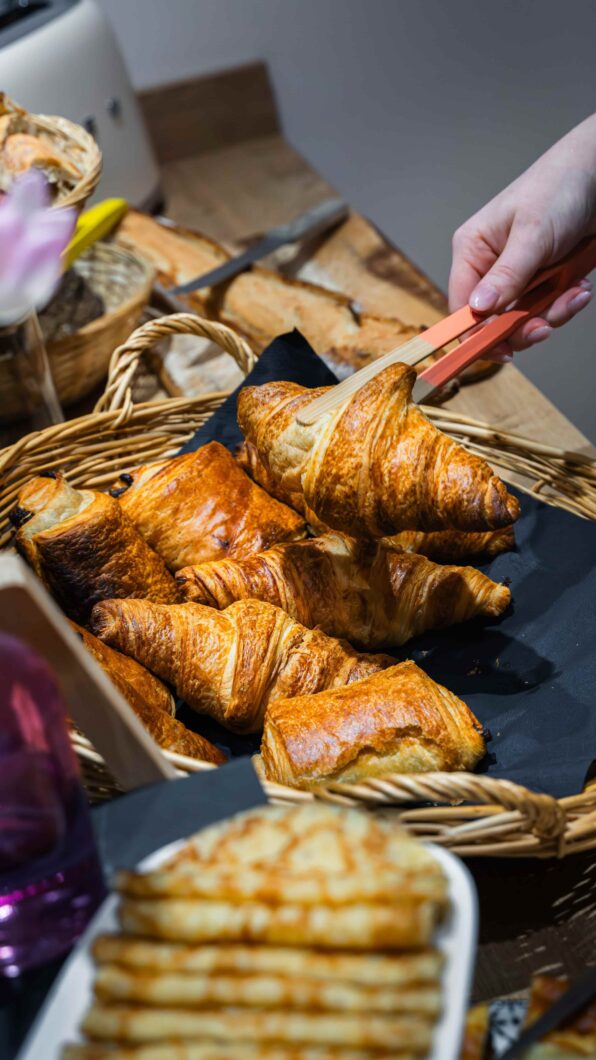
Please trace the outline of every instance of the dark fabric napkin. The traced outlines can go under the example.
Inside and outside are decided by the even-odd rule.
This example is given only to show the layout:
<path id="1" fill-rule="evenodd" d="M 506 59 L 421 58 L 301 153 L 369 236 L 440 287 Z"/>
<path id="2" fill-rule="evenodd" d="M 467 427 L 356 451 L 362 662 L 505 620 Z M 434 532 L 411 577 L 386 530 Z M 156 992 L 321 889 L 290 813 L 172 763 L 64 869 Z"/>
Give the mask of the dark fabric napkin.
<path id="1" fill-rule="evenodd" d="M 506 581 L 512 589 L 513 605 L 500 620 L 479 620 L 414 639 L 396 653 L 401 658 L 412 657 L 435 679 L 463 698 L 491 733 L 489 752 L 477 771 L 508 779 L 559 797 L 580 792 L 596 750 L 596 524 L 551 507 L 511 489 L 520 499 L 522 513 L 516 525 L 517 550 L 497 557 L 481 568 L 496 581 Z M 337 381 L 298 331 L 278 337 L 263 354 L 243 385 L 253 385 L 286 378 L 310 387 L 329 385 Z M 184 448 L 186 452 L 215 439 L 233 450 L 242 438 L 236 419 L 236 390 Z M 209 736 L 235 754 L 253 752 L 257 742 L 212 729 Z M 189 711 L 184 720 L 192 724 Z"/>
<path id="2" fill-rule="evenodd" d="M 278 337 L 267 347 L 248 376 L 211 417 L 182 448 L 181 452 L 193 451 L 213 440 L 218 441 L 232 451 L 244 439 L 236 419 L 237 396 L 244 385 L 257 385 L 277 380 L 286 380 L 313 388 L 334 385 L 338 380 L 317 355 L 301 333 L 297 329 Z"/>
<path id="3" fill-rule="evenodd" d="M 183 839 L 208 826 L 242 811 L 266 804 L 267 800 L 249 758 L 243 757 L 216 769 L 165 782 L 158 782 L 105 802 L 93 809 L 92 818 L 103 868 L 107 878 L 118 868 L 132 868 L 153 852 L 179 839 Z"/>

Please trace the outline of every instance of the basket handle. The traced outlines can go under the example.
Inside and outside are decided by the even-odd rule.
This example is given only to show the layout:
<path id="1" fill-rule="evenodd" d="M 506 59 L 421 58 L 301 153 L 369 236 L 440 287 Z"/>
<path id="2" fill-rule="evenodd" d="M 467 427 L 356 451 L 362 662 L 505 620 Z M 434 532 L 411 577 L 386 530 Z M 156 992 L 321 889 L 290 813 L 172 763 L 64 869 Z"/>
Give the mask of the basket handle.
<path id="1" fill-rule="evenodd" d="M 411 802 L 454 804 L 463 802 L 501 807 L 510 814 L 519 814 L 523 829 L 542 841 L 554 842 L 557 847 L 562 843 L 567 823 L 566 811 L 555 797 L 534 792 L 511 781 L 474 774 L 437 772 L 424 774 L 390 774 L 356 783 L 331 783 L 313 793 L 317 798 L 348 804 L 355 801 L 378 808 Z M 294 793 L 300 802 L 309 797 L 309 793 L 296 791 L 264 780 L 264 788 L 271 799 L 286 801 Z M 444 806 L 440 811 L 435 808 L 408 811 L 408 817 L 431 818 L 439 815 L 444 819 L 448 814 L 448 807 Z M 449 830 L 460 839 L 474 840 L 474 817 L 471 822 Z M 486 829 L 487 816 L 478 812 L 477 831 Z M 504 815 L 498 815 L 501 822 Z"/>
<path id="2" fill-rule="evenodd" d="M 131 384 L 140 359 L 144 353 L 164 338 L 176 335 L 194 335 L 211 340 L 232 356 L 245 375 L 255 366 L 256 357 L 248 343 L 226 325 L 191 314 L 180 313 L 162 317 L 148 322 L 136 329 L 125 342 L 114 351 L 110 359 L 106 389 L 94 408 L 95 413 L 121 410 L 118 425 L 126 421 L 133 411 Z"/>

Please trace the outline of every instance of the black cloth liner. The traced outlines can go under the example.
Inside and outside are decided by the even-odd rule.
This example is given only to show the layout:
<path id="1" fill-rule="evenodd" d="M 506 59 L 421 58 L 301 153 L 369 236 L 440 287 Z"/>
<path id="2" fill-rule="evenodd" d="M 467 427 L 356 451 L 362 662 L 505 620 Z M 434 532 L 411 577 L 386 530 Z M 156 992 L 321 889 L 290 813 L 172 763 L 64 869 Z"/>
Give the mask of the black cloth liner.
<path id="1" fill-rule="evenodd" d="M 514 604 L 500 620 L 477 620 L 416 638 L 394 653 L 399 658 L 411 657 L 435 679 L 463 698 L 492 735 L 487 754 L 477 771 L 511 780 L 558 797 L 579 793 L 596 752 L 596 571 L 596 524 L 544 504 L 511 488 L 520 501 L 522 513 L 515 527 L 517 550 L 501 555 L 480 567 L 495 580 L 510 584 Z M 242 385 L 256 385 L 273 380 L 291 380 L 310 387 L 329 385 L 337 380 L 297 330 L 274 339 Z M 190 452 L 214 438 L 232 450 L 243 439 L 236 420 L 236 390 L 183 449 Z M 237 755 L 257 750 L 258 738 L 234 737 L 183 707 L 183 719 Z"/>
<path id="2" fill-rule="evenodd" d="M 214 770 L 192 774 L 187 777 L 148 785 L 115 799 L 108 800 L 92 810 L 92 818 L 102 864 L 108 878 L 117 868 L 133 868 L 144 858 L 175 840 L 183 839 L 208 826 L 242 811 L 267 804 L 267 799 L 249 759 L 245 756 Z"/>

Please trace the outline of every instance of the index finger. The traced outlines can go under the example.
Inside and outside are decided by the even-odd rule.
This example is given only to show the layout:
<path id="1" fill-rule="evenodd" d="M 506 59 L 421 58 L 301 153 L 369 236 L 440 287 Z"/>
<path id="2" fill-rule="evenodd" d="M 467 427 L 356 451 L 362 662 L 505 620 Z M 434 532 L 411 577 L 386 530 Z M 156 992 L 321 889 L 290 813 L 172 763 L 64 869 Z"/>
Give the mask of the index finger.
<path id="1" fill-rule="evenodd" d="M 453 312 L 467 304 L 470 295 L 484 274 L 479 267 L 459 255 L 454 255 L 449 278 L 448 292 L 449 310 Z"/>
<path id="2" fill-rule="evenodd" d="M 453 239 L 453 255 L 449 281 L 449 307 L 452 312 L 468 303 L 471 293 L 482 278 L 490 269 L 497 259 L 498 255 L 489 242 L 476 227 L 468 232 L 465 227 L 457 232 Z"/>

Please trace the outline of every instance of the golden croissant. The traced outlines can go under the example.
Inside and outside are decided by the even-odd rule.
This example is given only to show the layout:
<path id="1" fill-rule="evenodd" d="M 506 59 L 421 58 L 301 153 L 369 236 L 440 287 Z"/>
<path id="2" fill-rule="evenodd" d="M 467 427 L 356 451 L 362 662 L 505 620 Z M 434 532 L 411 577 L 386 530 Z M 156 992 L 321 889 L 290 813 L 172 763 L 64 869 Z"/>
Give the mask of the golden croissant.
<path id="1" fill-rule="evenodd" d="M 150 546 L 160 554 L 171 569 L 226 557 L 240 558 L 264 550 L 279 541 L 305 536 L 305 522 L 295 511 L 271 497 L 245 474 L 228 450 L 214 441 L 193 452 L 142 467 L 121 476 L 116 488 L 111 491 Z"/>
<path id="2" fill-rule="evenodd" d="M 424 532 L 414 531 L 404 531 L 393 536 L 381 539 L 387 548 L 400 549 L 422 555 L 438 563 L 451 563 L 473 558 L 482 559 L 491 558 L 514 547 L 515 541 L 513 525 L 500 529 L 484 532 L 470 532 L 451 530 Z"/>
<path id="3" fill-rule="evenodd" d="M 515 542 L 513 525 L 491 531 L 481 532 L 455 530 L 423 531 L 406 530 L 392 536 L 381 539 L 386 545 L 423 555 L 437 562 L 452 563 L 474 557 L 489 558 L 514 547 Z M 237 448 L 235 454 L 236 461 L 253 479 L 273 496 L 292 507 L 303 515 L 312 529 L 319 534 L 325 534 L 330 530 L 307 506 L 300 492 L 284 494 L 283 490 L 260 458 L 255 446 L 245 440 Z"/>
<path id="4" fill-rule="evenodd" d="M 430 678 L 411 660 L 377 673 L 348 687 L 326 690 L 315 695 L 275 701 L 268 708 L 261 747 L 262 767 L 268 779 L 293 786 L 312 787 L 332 781 L 355 782 L 393 772 L 416 773 L 437 770 L 472 770 L 486 752 L 482 727 L 463 701 Z"/>
<path id="5" fill-rule="evenodd" d="M 314 513 L 307 508 L 302 492 L 298 489 L 293 492 L 284 488 L 281 481 L 274 477 L 264 462 L 255 446 L 246 439 L 235 448 L 234 458 L 240 467 L 257 483 L 271 495 L 283 503 L 289 505 L 306 517 L 312 529 L 318 532 L 327 532 L 330 528 L 319 521 Z"/>
<path id="6" fill-rule="evenodd" d="M 70 625 L 87 651 L 91 654 L 102 669 L 121 693 L 135 712 L 140 715 L 144 708 L 148 714 L 174 716 L 176 708 L 175 699 L 167 687 L 144 667 L 130 657 L 119 652 L 105 644 L 87 630 L 71 620 Z"/>
<path id="7" fill-rule="evenodd" d="M 410 398 L 416 374 L 413 368 L 397 363 L 381 372 L 339 407 L 306 427 L 299 424 L 295 415 L 330 388 L 308 389 L 289 382 L 274 382 L 241 390 L 238 400 L 238 422 L 247 440 L 252 443 L 272 476 L 286 495 L 302 493 L 306 504 L 325 525 L 355 536 L 380 538 L 408 530 L 459 529 L 469 531 L 484 531 L 510 525 L 519 515 L 519 504 L 488 465 L 437 429 Z"/>
<path id="8" fill-rule="evenodd" d="M 115 650 L 102 642 L 92 634 L 75 623 L 70 623 L 88 651 L 127 701 L 151 736 L 160 747 L 183 755 L 219 764 L 227 760 L 225 755 L 207 739 L 189 729 L 174 717 L 175 702 L 170 692 L 155 676 L 133 659 Z"/>
<path id="9" fill-rule="evenodd" d="M 307 694 L 355 681 L 394 663 L 391 657 L 362 655 L 320 631 L 306 629 L 277 607 L 256 600 L 238 601 L 222 612 L 193 603 L 167 606 L 140 600 L 110 600 L 95 606 L 92 617 L 92 630 L 104 642 L 131 656 L 174 687 L 177 694 L 198 712 L 210 715 L 229 728 L 239 732 L 261 731 L 266 707 L 276 698 Z"/>
<path id="10" fill-rule="evenodd" d="M 232 601 L 253 598 L 263 600 L 282 608 L 297 621 L 308 627 L 319 627 L 330 635 L 344 638 L 367 649 L 388 645 L 401 645 L 414 636 L 428 630 L 446 627 L 480 615 L 498 616 L 510 603 L 510 590 L 474 568 L 438 565 L 424 557 L 335 533 L 330 533 L 321 537 L 278 545 L 268 551 L 241 561 L 226 560 L 183 569 L 176 576 L 185 598 L 219 608 L 226 608 Z"/>
<path id="11" fill-rule="evenodd" d="M 16 528 L 15 545 L 55 595 L 69 616 L 85 624 L 93 604 L 101 599 L 117 597 L 145 597 L 154 601 L 175 602 L 179 597 L 175 582 L 161 557 L 150 548 L 114 498 L 93 490 L 79 490 L 69 485 L 63 476 L 49 472 L 29 481 L 19 493 L 17 506 L 10 515 Z"/>

